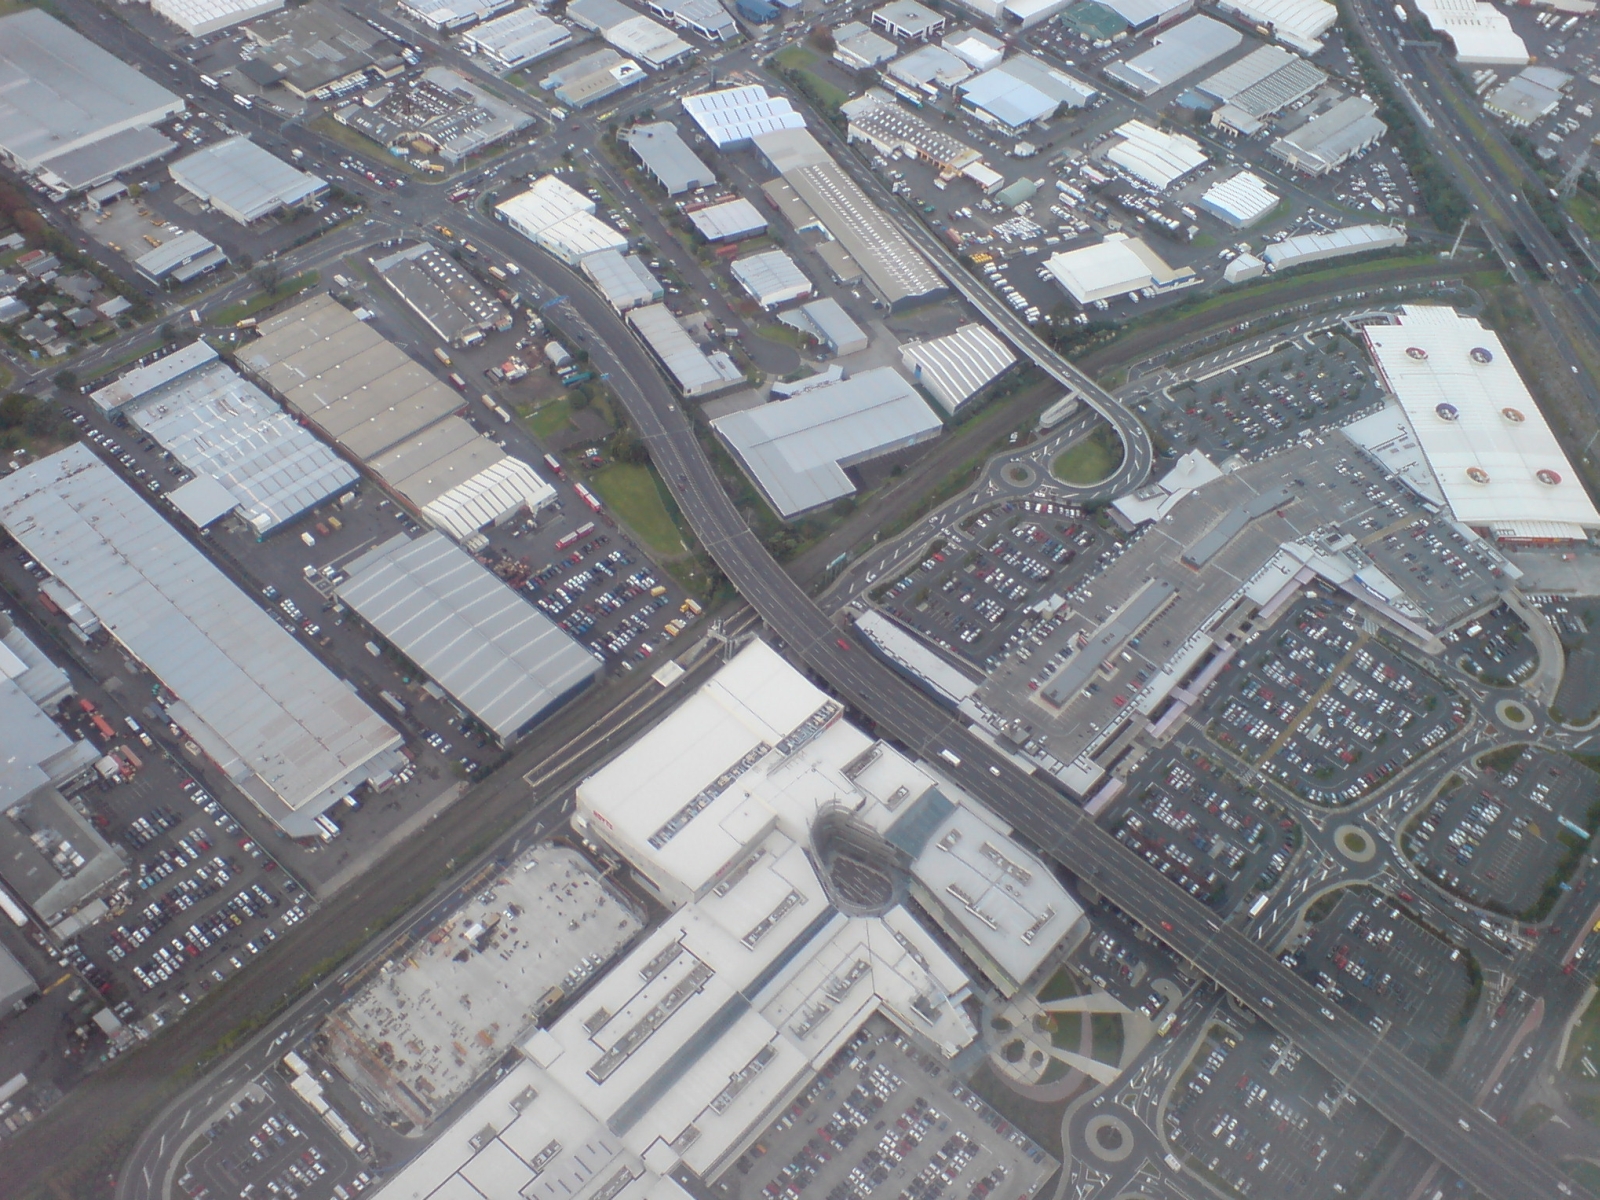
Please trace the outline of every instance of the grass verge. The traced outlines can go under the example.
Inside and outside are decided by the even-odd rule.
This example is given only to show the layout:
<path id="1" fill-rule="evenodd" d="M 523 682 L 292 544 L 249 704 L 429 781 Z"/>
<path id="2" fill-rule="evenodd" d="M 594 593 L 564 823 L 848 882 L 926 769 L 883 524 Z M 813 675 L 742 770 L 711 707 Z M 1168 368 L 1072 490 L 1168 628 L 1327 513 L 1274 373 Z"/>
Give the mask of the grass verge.
<path id="1" fill-rule="evenodd" d="M 1093 1057 L 1096 1061 L 1114 1066 L 1120 1062 L 1124 1039 L 1123 1019 L 1119 1013 L 1094 1013 L 1092 1017 Z"/>
<path id="2" fill-rule="evenodd" d="M 680 555 L 688 551 L 683 537 L 670 515 L 655 472 L 647 466 L 616 462 L 595 473 L 590 481 L 604 502 L 630 530 L 655 552 L 668 556 Z"/>
<path id="3" fill-rule="evenodd" d="M 272 291 L 262 291 L 237 304 L 223 308 L 212 316 L 211 321 L 218 324 L 232 324 L 249 317 L 271 306 L 317 285 L 320 279 L 319 271 L 311 270 L 286 280 Z"/>
<path id="4" fill-rule="evenodd" d="M 1071 446 L 1054 460 L 1051 467 L 1052 474 L 1062 482 L 1080 486 L 1096 484 L 1108 477 L 1122 464 L 1123 450 L 1120 440 L 1109 425 L 1100 425 L 1087 436 Z"/>
<path id="5" fill-rule="evenodd" d="M 525 423 L 534 435 L 543 440 L 565 431 L 570 427 L 572 411 L 570 401 L 565 397 L 560 397 L 543 402 L 524 417 Z"/>

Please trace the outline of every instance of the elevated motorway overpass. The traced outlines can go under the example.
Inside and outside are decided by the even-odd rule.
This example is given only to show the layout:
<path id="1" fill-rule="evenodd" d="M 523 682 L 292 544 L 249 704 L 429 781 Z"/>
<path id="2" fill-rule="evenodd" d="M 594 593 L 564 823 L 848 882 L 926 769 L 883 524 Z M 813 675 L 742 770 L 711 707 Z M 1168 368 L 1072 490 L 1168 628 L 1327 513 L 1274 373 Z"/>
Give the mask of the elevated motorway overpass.
<path id="1" fill-rule="evenodd" d="M 565 295 L 557 314 L 607 376 L 653 460 L 707 551 L 788 650 L 895 739 L 926 759 L 948 750 L 959 762 L 941 766 L 1041 849 L 1112 900 L 1210 978 L 1298 1042 L 1317 1062 L 1406 1134 L 1493 1200 L 1580 1200 L 1589 1194 L 1365 1025 L 1336 1008 L 1265 952 L 1116 841 L 1073 804 L 968 732 L 956 717 L 846 637 L 767 553 L 731 502 L 663 375 L 611 309 L 571 271 L 523 242 L 503 226 L 474 216 L 475 235 L 518 263 L 552 295 Z"/>

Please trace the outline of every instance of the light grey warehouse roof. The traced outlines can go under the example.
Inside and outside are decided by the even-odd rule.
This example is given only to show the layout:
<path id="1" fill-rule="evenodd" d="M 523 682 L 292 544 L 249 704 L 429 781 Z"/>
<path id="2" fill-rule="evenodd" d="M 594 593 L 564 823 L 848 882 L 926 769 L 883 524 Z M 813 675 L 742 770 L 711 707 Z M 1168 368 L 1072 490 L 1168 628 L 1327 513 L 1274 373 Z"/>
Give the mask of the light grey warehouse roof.
<path id="1" fill-rule="evenodd" d="M 790 517 L 850 494 L 856 489 L 844 469 L 939 436 L 943 423 L 905 378 L 891 367 L 869 370 L 839 382 L 810 389 L 793 398 L 743 410 L 712 421 L 713 428 L 722 436 L 781 515 Z"/>
<path id="2" fill-rule="evenodd" d="M 170 275 L 181 283 L 227 261 L 222 252 L 210 239 L 195 231 L 187 231 L 134 260 L 134 267 L 151 280 L 161 280 Z"/>
<path id="3" fill-rule="evenodd" d="M 769 249 L 733 261 L 729 268 L 730 274 L 758 304 L 766 308 L 808 295 L 814 290 L 811 281 L 788 254 L 778 249 Z"/>
<path id="4" fill-rule="evenodd" d="M 1387 124 L 1376 115 L 1376 106 L 1371 100 L 1360 96 L 1346 96 L 1327 111 L 1313 117 L 1270 145 L 1271 153 L 1310 174 L 1320 174 L 1338 166 L 1355 153 L 1379 140 L 1387 131 Z"/>
<path id="5" fill-rule="evenodd" d="M 0 876 L 44 922 L 54 924 L 58 918 L 90 899 L 125 871 L 124 863 L 112 848 L 54 787 L 44 786 L 0 812 Z"/>
<path id="6" fill-rule="evenodd" d="M 1105 69 L 1106 76 L 1121 83 L 1142 95 L 1148 95 L 1172 85 L 1231 51 L 1243 42 L 1243 35 L 1225 24 L 1206 15 L 1196 15 L 1155 36 L 1149 49 L 1123 62 L 1115 63 Z"/>
<path id="7" fill-rule="evenodd" d="M 1196 84 L 1197 91 L 1260 118 L 1276 113 L 1320 87 L 1328 78 L 1322 70 L 1280 46 L 1266 44 Z"/>
<path id="8" fill-rule="evenodd" d="M 235 585 L 84 445 L 74 445 L 0 480 L 0 523 L 29 553 L 83 600 L 118 641 L 180 699 L 172 711 L 190 736 L 270 816 L 280 821 L 333 801 L 368 777 L 369 769 L 400 743 L 401 736 Z"/>
<path id="9" fill-rule="evenodd" d="M 412 541 L 401 534 L 349 563 L 350 577 L 339 589 L 340 599 L 444 689 L 503 742 L 509 742 L 561 700 L 596 676 L 603 664 L 523 598 L 440 533 L 428 533 Z"/>
<path id="10" fill-rule="evenodd" d="M 373 267 L 396 294 L 423 319 L 438 336 L 448 341 L 456 341 L 476 330 L 500 329 L 510 322 L 510 313 L 454 260 L 429 243 L 423 242 L 371 260 Z"/>
<path id="11" fill-rule="evenodd" d="M 607 249 L 584 257 L 579 267 L 617 312 L 660 301 L 665 293 L 663 285 L 658 281 L 638 255 L 625 255 L 614 249 Z"/>
<path id="12" fill-rule="evenodd" d="M 260 325 L 260 338 L 241 346 L 237 359 L 286 399 L 291 409 L 320 427 L 358 458 L 368 459 L 409 438 L 462 406 L 462 398 L 425 368 L 323 292 Z"/>
<path id="13" fill-rule="evenodd" d="M 869 343 L 868 336 L 833 297 L 823 297 L 808 302 L 791 311 L 779 315 L 780 321 L 816 338 L 837 355 L 845 356 L 866 348 Z"/>
<path id="14" fill-rule="evenodd" d="M 736 197 L 688 211 L 686 215 L 699 233 L 709 241 L 741 238 L 765 231 L 769 224 L 756 206 L 743 197 Z"/>
<path id="15" fill-rule="evenodd" d="M 683 328 L 674 314 L 661 303 L 632 309 L 627 315 L 627 320 L 661 361 L 685 395 L 696 396 L 744 381 L 744 375 L 724 351 L 704 353 Z"/>
<path id="16" fill-rule="evenodd" d="M 241 224 L 248 224 L 287 206 L 298 205 L 327 187 L 326 181 L 295 168 L 252 143 L 246 135 L 240 135 L 204 148 L 173 163 L 168 170 L 175 183 Z"/>
<path id="17" fill-rule="evenodd" d="M 535 512 L 554 499 L 554 491 L 528 464 L 510 455 L 454 413 L 465 403 L 461 397 L 326 293 L 321 292 L 259 325 L 260 338 L 241 347 L 236 360 L 269 384 L 296 411 L 336 440 L 437 526 L 462 539 L 486 524 L 509 516 L 523 506 Z"/>
<path id="18" fill-rule="evenodd" d="M 43 786 L 64 786 L 91 767 L 100 754 L 91 742 L 70 738 L 48 713 L 74 690 L 66 673 L 49 660 L 7 616 L 0 612 L 0 811 Z"/>
<path id="19" fill-rule="evenodd" d="M 150 435 L 196 476 L 214 479 L 230 495 L 232 504 L 260 537 L 358 482 L 359 473 L 255 386 L 216 359 L 214 350 L 208 361 L 138 398 L 123 409 L 135 427 Z"/>
<path id="20" fill-rule="evenodd" d="M 25 9 L 0 19 L 0 151 L 26 172 L 50 166 L 51 161 L 122 132 L 153 125 L 186 109 L 183 100 L 70 28 L 37 9 Z"/>
<path id="21" fill-rule="evenodd" d="M 38 991 L 38 986 L 21 962 L 4 947 L 0 945 L 0 1012 L 9 1012 L 12 1006 Z"/>
<path id="22" fill-rule="evenodd" d="M 962 326 L 947 336 L 907 344 L 902 349 L 902 359 L 916 381 L 922 384 L 948 412 L 952 412 L 1008 369 L 1017 359 L 1009 346 L 985 326 L 973 323 Z"/>
<path id="23" fill-rule="evenodd" d="M 672 123 L 663 121 L 637 126 L 619 136 L 634 152 L 646 168 L 670 195 L 676 195 L 715 183 L 716 177 L 711 168 L 688 146 Z"/>

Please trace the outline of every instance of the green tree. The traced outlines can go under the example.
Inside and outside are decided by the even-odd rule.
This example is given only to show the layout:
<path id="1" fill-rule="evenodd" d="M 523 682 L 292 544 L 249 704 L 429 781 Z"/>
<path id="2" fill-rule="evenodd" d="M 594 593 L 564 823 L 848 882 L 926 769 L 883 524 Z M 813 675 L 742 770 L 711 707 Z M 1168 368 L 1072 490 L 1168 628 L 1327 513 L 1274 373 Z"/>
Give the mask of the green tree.
<path id="1" fill-rule="evenodd" d="M 64 392 L 73 392 L 79 389 L 79 379 L 76 373 L 70 369 L 64 369 L 56 373 L 53 379 L 56 388 Z"/>

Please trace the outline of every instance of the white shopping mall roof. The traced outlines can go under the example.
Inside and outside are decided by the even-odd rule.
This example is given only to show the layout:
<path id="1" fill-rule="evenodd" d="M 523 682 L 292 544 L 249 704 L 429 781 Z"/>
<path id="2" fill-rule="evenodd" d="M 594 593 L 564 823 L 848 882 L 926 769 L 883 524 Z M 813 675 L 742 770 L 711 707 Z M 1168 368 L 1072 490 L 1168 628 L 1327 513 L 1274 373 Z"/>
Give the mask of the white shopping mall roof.
<path id="1" fill-rule="evenodd" d="M 1496 334 L 1448 307 L 1407 305 L 1397 324 L 1367 327 L 1367 342 L 1387 385 L 1400 402 L 1456 519 L 1511 539 L 1582 539 L 1586 530 L 1600 529 L 1600 515 Z"/>

